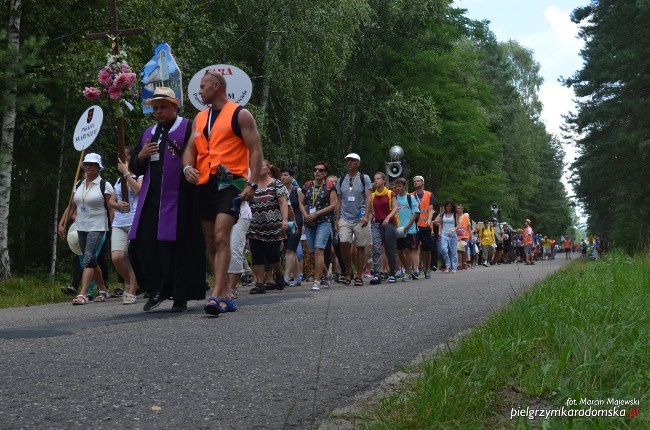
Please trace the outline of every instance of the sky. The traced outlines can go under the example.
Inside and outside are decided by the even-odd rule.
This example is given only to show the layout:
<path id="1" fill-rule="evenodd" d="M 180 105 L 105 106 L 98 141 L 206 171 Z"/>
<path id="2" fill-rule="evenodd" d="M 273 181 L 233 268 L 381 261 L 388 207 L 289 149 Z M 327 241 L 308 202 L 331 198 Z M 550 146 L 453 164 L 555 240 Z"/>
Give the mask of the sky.
<path id="1" fill-rule="evenodd" d="M 583 46 L 583 41 L 577 38 L 578 27 L 570 21 L 570 13 L 577 7 L 588 5 L 590 0 L 455 0 L 454 7 L 467 9 L 466 16 L 472 19 L 490 21 L 489 27 L 499 41 L 517 40 L 521 45 L 533 51 L 534 58 L 540 65 L 540 74 L 545 80 L 540 90 L 539 97 L 544 106 L 542 118 L 548 132 L 553 135 L 561 136 L 560 126 L 563 122 L 562 115 L 575 111 L 572 90 L 561 85 L 557 80 L 561 77 L 569 77 L 582 68 L 583 63 L 579 53 Z M 575 157 L 575 148 L 569 144 L 564 144 L 566 155 L 565 159 L 567 166 Z M 573 194 L 565 180 L 569 195 Z"/>

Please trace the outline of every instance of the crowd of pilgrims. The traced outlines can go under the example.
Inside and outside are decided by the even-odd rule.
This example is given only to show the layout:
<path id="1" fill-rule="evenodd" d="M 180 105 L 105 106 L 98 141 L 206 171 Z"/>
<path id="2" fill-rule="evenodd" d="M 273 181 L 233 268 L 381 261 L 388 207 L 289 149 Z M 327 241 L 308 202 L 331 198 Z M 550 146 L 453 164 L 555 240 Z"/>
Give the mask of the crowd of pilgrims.
<path id="1" fill-rule="evenodd" d="M 432 278 L 432 272 L 454 274 L 460 271 L 495 265 L 519 263 L 533 266 L 536 261 L 555 258 L 558 251 L 563 251 L 568 260 L 573 252 L 585 251 L 568 237 L 547 237 L 533 231 L 530 220 L 518 229 L 491 216 L 478 222 L 471 219 L 462 204 L 449 200 L 439 206 L 433 194 L 425 189 L 423 176 L 412 177 L 413 189 L 409 192 L 407 179 L 394 177 L 391 183 L 383 172 L 377 172 L 371 177 L 359 171 L 360 157 L 353 153 L 346 156 L 347 173 L 339 177 L 330 175 L 328 162 L 315 162 L 313 179 L 299 183 L 292 168 L 277 168 L 267 160 L 263 160 L 261 180 L 252 202 L 234 201 L 240 215 L 231 237 L 231 261 L 228 281 L 232 295 L 237 299 L 239 286 L 250 286 L 249 294 L 263 294 L 267 291 L 307 285 L 313 292 L 328 288 L 334 283 L 357 285 L 403 282 Z M 123 304 L 134 304 L 140 292 L 126 252 L 122 252 L 137 207 L 142 178 L 129 172 L 129 165 L 119 162 L 118 169 L 123 176 L 110 188 L 111 204 L 106 208 L 111 220 L 113 241 L 122 245 L 111 246 L 111 259 L 118 274 L 118 286 L 110 293 L 108 289 L 108 269 L 103 247 L 98 257 L 105 288 L 98 290 L 92 281 L 87 300 L 105 300 L 112 295 L 123 296 Z M 81 279 L 81 267 L 75 255 L 71 285 L 62 288 L 64 293 L 77 295 Z M 130 198 L 126 213 L 121 210 L 120 181 L 128 180 Z M 91 157 L 89 163 L 102 161 Z"/>

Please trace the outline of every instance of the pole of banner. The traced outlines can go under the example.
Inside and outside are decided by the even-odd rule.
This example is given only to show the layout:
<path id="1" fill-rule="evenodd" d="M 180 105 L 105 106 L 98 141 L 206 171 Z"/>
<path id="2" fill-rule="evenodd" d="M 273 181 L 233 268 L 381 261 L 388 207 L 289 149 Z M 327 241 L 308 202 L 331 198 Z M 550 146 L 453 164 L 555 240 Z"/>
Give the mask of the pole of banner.
<path id="1" fill-rule="evenodd" d="M 81 166 L 85 151 L 85 149 L 80 152 L 80 157 L 73 184 L 67 208 L 69 209 L 71 205 L 74 196 L 76 183 L 77 183 Z M 69 211 L 67 210 L 65 211 L 63 222 L 64 226 L 65 226 L 67 222 L 70 215 Z"/>

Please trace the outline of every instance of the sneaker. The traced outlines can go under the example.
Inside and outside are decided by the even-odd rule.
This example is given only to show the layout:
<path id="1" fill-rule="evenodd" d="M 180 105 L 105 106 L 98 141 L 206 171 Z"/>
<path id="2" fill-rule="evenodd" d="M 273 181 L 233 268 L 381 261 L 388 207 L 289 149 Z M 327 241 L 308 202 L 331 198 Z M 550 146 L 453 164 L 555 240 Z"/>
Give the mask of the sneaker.
<path id="1" fill-rule="evenodd" d="M 371 278 L 373 276 L 370 271 L 371 270 L 366 269 L 363 274 L 363 277 Z"/>
<path id="2" fill-rule="evenodd" d="M 124 293 L 124 289 L 120 288 L 118 288 L 111 294 L 114 296 L 122 296 Z"/>
<path id="3" fill-rule="evenodd" d="M 330 271 L 328 269 L 326 276 L 324 277 L 326 286 L 325 288 L 329 288 L 333 281 L 333 277 Z"/>
<path id="4" fill-rule="evenodd" d="M 144 305 L 143 310 L 146 311 L 152 310 L 159 306 L 162 302 L 166 300 L 166 298 L 162 296 L 159 292 L 154 293 L 156 294 L 151 293 L 149 298 L 146 304 Z"/>
<path id="5" fill-rule="evenodd" d="M 61 287 L 61 291 L 63 294 L 70 295 L 74 295 L 76 296 L 78 294 L 76 289 L 70 286 L 63 286 Z"/>
<path id="6" fill-rule="evenodd" d="M 457 270 L 456 269 L 452 269 L 451 272 L 453 274 L 457 273 Z"/>
<path id="7" fill-rule="evenodd" d="M 320 282 L 316 281 L 311 288 L 311 291 L 320 291 Z"/>
<path id="8" fill-rule="evenodd" d="M 437 266 L 432 266 L 431 268 L 431 272 L 432 271 L 434 272 L 438 270 Z"/>
<path id="9" fill-rule="evenodd" d="M 284 276 L 280 275 L 279 275 L 275 277 L 275 281 L 276 289 L 278 290 L 282 290 L 285 288 L 286 284 L 284 278 Z"/>
<path id="10" fill-rule="evenodd" d="M 415 270 L 412 270 L 411 272 L 411 276 L 413 280 L 417 280 L 419 276 L 419 271 Z"/>
<path id="11" fill-rule="evenodd" d="M 230 293 L 232 298 L 235 299 L 239 298 L 238 297 L 238 292 L 239 291 L 235 290 L 230 289 Z"/>
<path id="12" fill-rule="evenodd" d="M 368 282 L 372 285 L 376 285 L 381 284 L 381 280 L 379 276 L 375 276 Z"/>
<path id="13" fill-rule="evenodd" d="M 485 262 L 481 264 L 485 267 L 488 267 L 488 263 L 486 262 Z"/>
<path id="14" fill-rule="evenodd" d="M 402 279 L 403 282 L 410 282 L 412 279 L 410 274 L 407 274 L 403 276 Z"/>
<path id="15" fill-rule="evenodd" d="M 175 300 L 171 309 L 171 312 L 176 313 L 182 312 L 186 312 L 187 310 L 187 302 L 183 301 L 184 302 L 177 302 Z"/>
<path id="16" fill-rule="evenodd" d="M 388 276 L 388 283 L 394 283 L 396 282 L 396 278 L 393 276 Z"/>
<path id="17" fill-rule="evenodd" d="M 424 278 L 427 279 L 431 279 L 431 273 L 430 271 L 425 269 L 424 272 Z"/>
<path id="18" fill-rule="evenodd" d="M 241 276 L 241 282 L 242 286 L 246 286 L 250 285 L 253 281 L 251 272 L 244 272 Z"/>
<path id="19" fill-rule="evenodd" d="M 404 272 L 403 269 L 400 269 L 396 271 L 394 276 L 397 278 L 400 278 L 404 276 Z"/>

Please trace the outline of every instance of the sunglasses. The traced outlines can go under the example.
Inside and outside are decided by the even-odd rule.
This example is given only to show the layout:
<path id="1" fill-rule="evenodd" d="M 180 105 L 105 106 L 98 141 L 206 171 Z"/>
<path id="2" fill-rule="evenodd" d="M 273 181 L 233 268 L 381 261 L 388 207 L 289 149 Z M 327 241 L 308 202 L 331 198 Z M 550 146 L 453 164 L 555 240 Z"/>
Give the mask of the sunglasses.
<path id="1" fill-rule="evenodd" d="M 319 172 L 323 173 L 328 171 L 327 170 L 322 168 L 314 168 L 314 172 Z"/>
<path id="2" fill-rule="evenodd" d="M 240 213 L 241 203 L 241 198 L 240 196 L 236 196 L 232 201 L 232 205 L 231 209 L 234 213 L 238 214 Z"/>
<path id="3" fill-rule="evenodd" d="M 214 73 L 209 70 L 206 70 L 204 76 L 206 75 L 210 75 L 216 78 L 220 78 L 219 77 L 218 75 Z"/>

